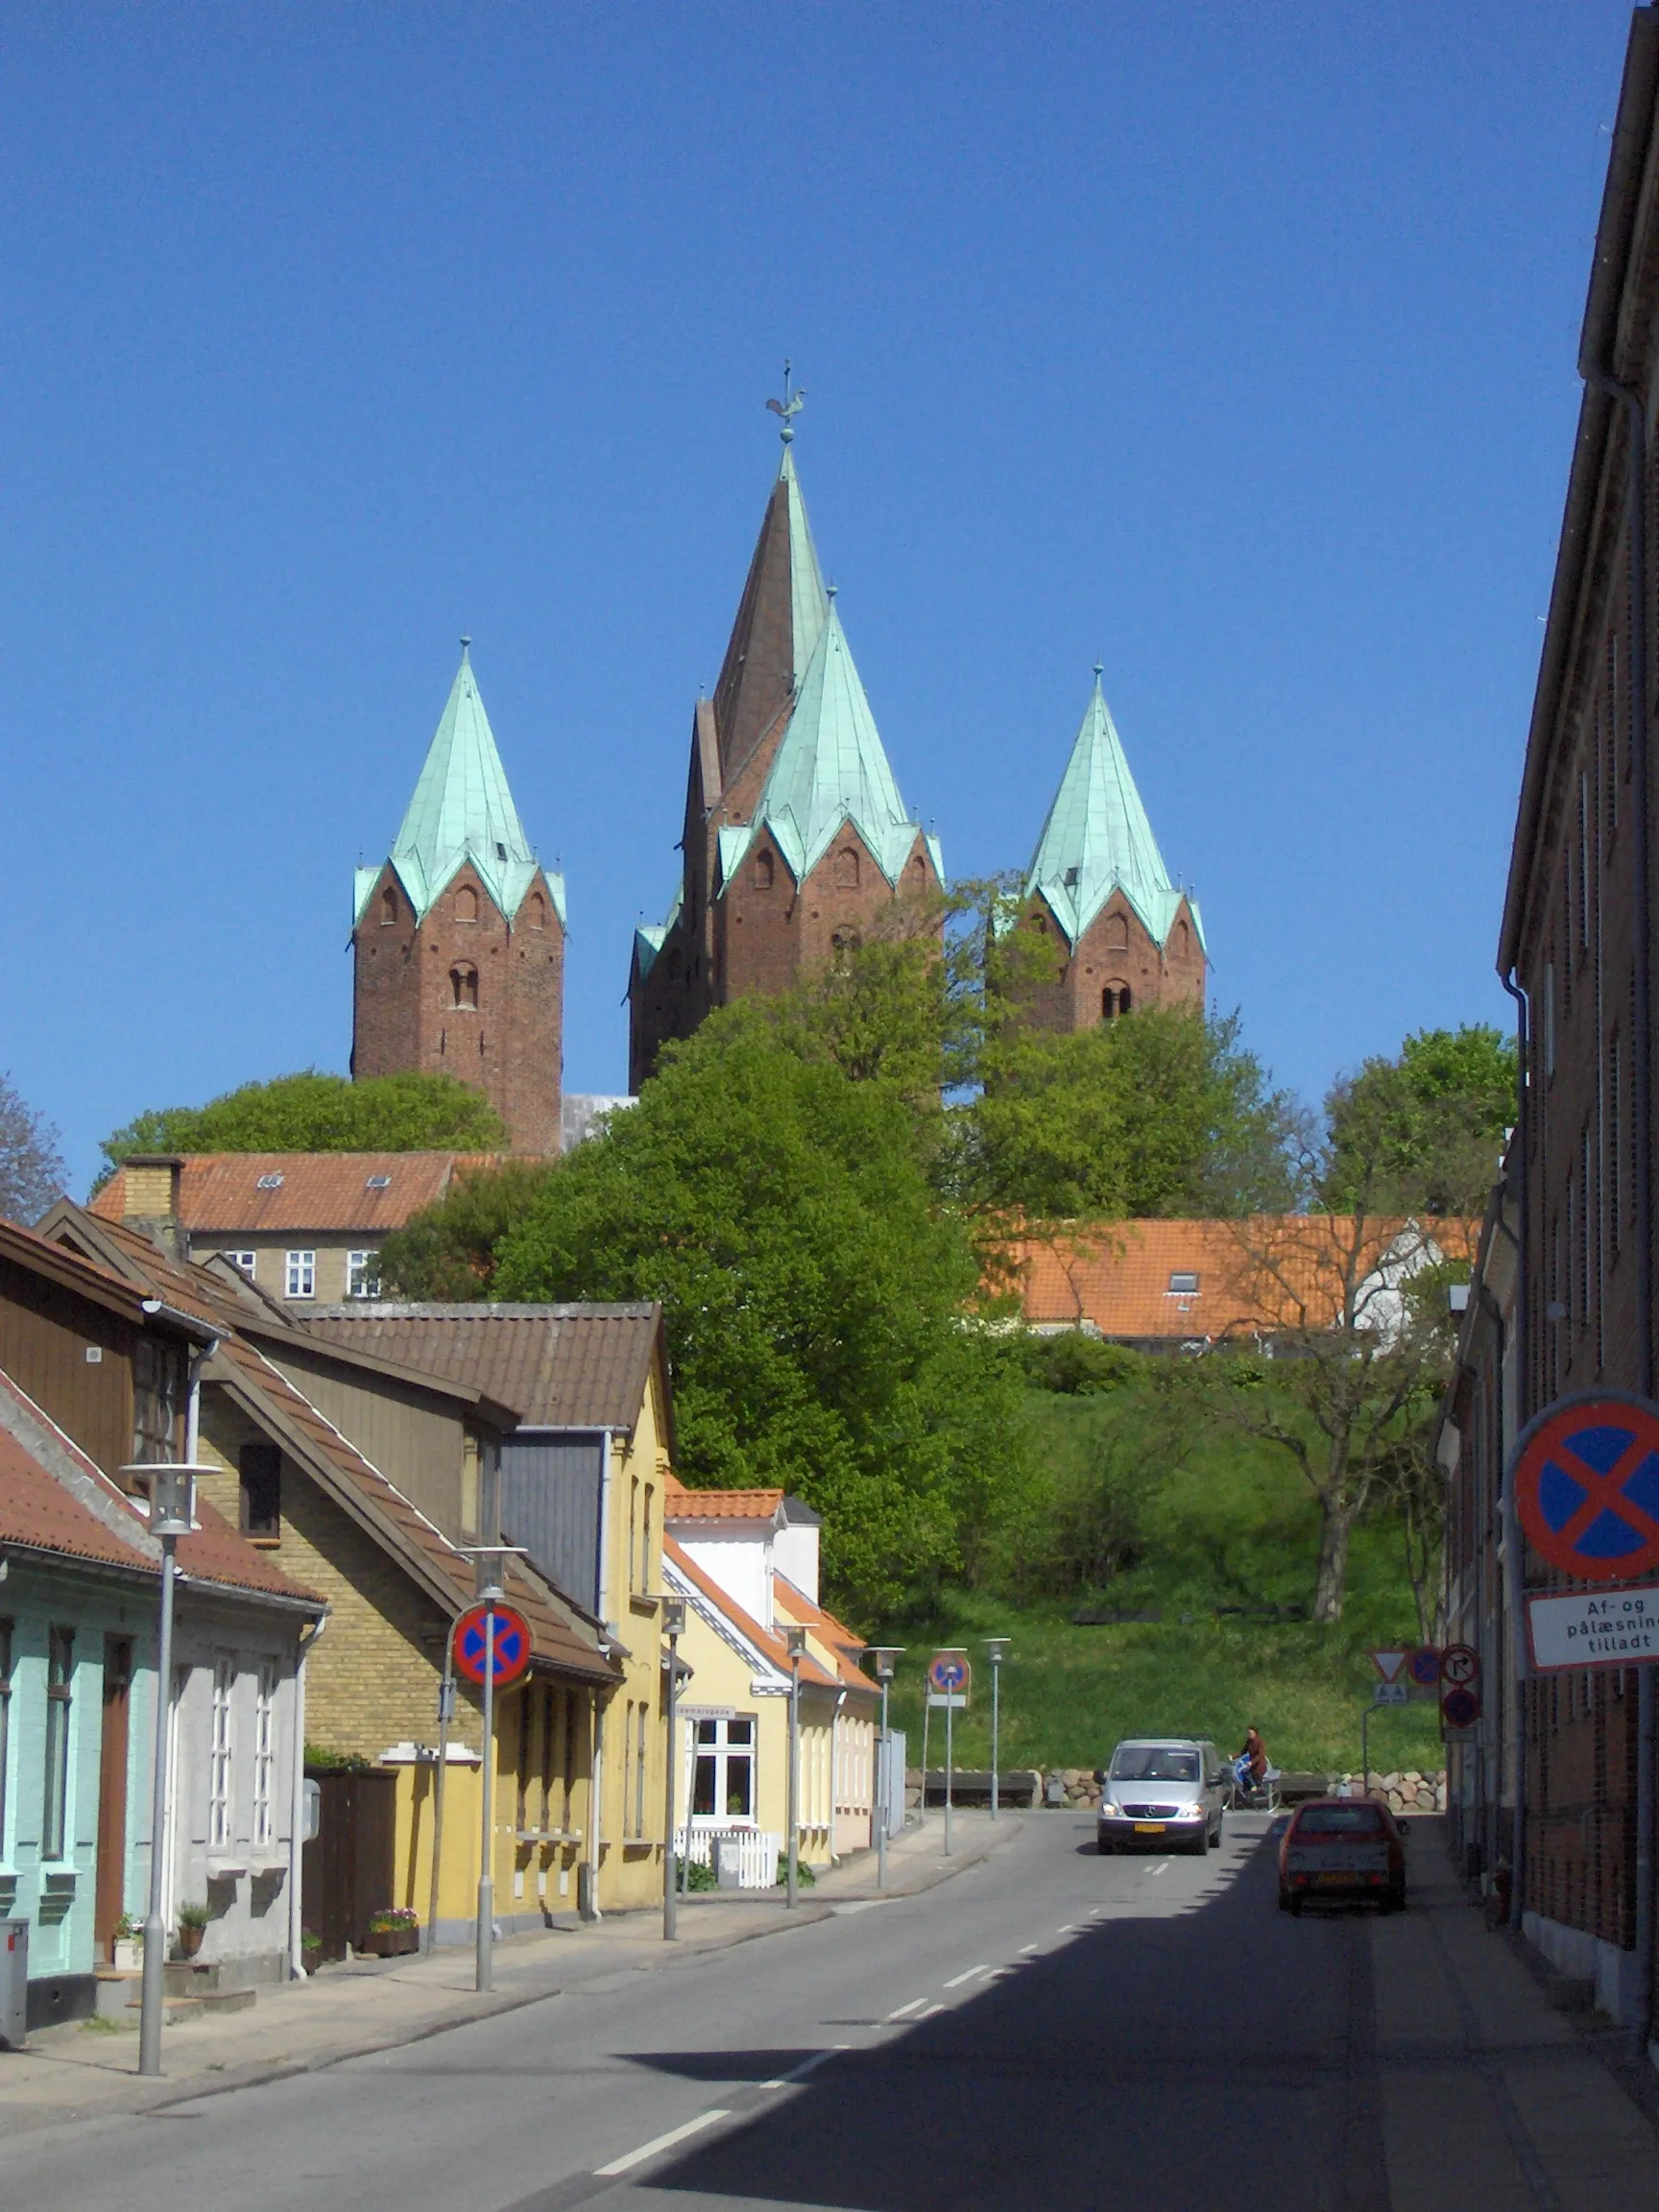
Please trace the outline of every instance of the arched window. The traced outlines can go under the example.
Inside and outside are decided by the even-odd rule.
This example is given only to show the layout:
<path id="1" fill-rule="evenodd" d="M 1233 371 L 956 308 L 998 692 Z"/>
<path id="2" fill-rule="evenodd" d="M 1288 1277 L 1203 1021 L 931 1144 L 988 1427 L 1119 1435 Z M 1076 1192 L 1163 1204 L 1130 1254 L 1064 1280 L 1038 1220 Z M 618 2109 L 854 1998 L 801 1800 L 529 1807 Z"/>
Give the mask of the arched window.
<path id="1" fill-rule="evenodd" d="M 831 935 L 831 963 L 838 968 L 845 966 L 859 948 L 861 941 L 860 932 L 854 927 L 843 926 L 834 929 Z"/>
<path id="2" fill-rule="evenodd" d="M 464 884 L 456 892 L 454 905 L 455 920 L 459 923 L 475 923 L 478 917 L 478 905 L 477 893 L 472 886 Z"/>
<path id="3" fill-rule="evenodd" d="M 453 1009 L 474 1011 L 478 1009 L 478 970 L 469 963 L 460 963 L 451 969 L 449 975 Z"/>
<path id="4" fill-rule="evenodd" d="M 1175 926 L 1172 942 L 1172 952 L 1176 958 L 1185 959 L 1190 951 L 1190 933 L 1188 923 L 1183 918 Z"/>
<path id="5" fill-rule="evenodd" d="M 856 888 L 859 883 L 859 857 L 855 849 L 847 845 L 836 854 L 834 880 L 838 887 Z"/>
<path id="6" fill-rule="evenodd" d="M 1105 933 L 1105 944 L 1108 949 L 1126 950 L 1128 943 L 1128 926 L 1126 916 L 1120 913 L 1114 913 L 1107 918 Z"/>
<path id="7" fill-rule="evenodd" d="M 540 892 L 532 892 L 526 903 L 527 926 L 535 930 L 545 927 L 546 909 L 544 901 Z"/>
<path id="8" fill-rule="evenodd" d="M 1036 933 L 1044 935 L 1048 934 L 1048 925 L 1046 917 L 1041 912 L 1034 912 L 1030 917 L 1030 926 Z"/>
<path id="9" fill-rule="evenodd" d="M 754 871 L 754 882 L 757 889 L 767 890 L 773 887 L 775 877 L 775 861 L 772 853 L 763 851 L 756 856 Z"/>
<path id="10" fill-rule="evenodd" d="M 1102 992 L 1102 1021 L 1110 1022 L 1131 1011 L 1132 998 L 1129 986 L 1125 983 L 1109 983 Z"/>
<path id="11" fill-rule="evenodd" d="M 380 924 L 384 926 L 395 926 L 398 920 L 398 904 L 397 893 L 394 887 L 387 885 L 381 893 L 380 907 Z"/>
<path id="12" fill-rule="evenodd" d="M 909 862 L 909 875 L 912 888 L 919 891 L 925 887 L 926 879 L 926 862 L 919 853 Z"/>

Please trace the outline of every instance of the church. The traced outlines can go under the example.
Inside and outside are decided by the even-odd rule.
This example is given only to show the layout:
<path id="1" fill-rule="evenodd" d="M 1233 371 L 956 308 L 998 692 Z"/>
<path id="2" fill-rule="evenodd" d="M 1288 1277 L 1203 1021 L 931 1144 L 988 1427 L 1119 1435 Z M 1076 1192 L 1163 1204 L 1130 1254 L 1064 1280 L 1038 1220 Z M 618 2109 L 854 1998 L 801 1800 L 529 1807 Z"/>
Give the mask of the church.
<path id="1" fill-rule="evenodd" d="M 940 844 L 904 803 L 815 548 L 792 449 L 801 396 L 787 389 L 779 413 L 782 448 L 712 698 L 699 697 L 691 720 L 678 884 L 662 924 L 636 930 L 628 981 L 630 1094 L 651 1076 L 663 1044 L 689 1036 L 712 1009 L 753 993 L 776 992 L 855 945 L 901 902 L 912 901 L 925 927 L 946 881 Z M 483 1091 L 502 1115 L 515 1153 L 550 1156 L 561 1150 L 563 991 L 566 922 L 565 881 L 541 867 L 521 825 L 463 638 L 461 666 L 387 861 L 356 872 L 352 1074 L 444 1070 Z M 1050 940 L 1054 958 L 1028 993 L 1032 1021 L 1070 1032 L 1160 1004 L 1204 1005 L 1208 958 L 1196 902 L 1168 875 L 1102 692 L 1100 668 L 1023 882 L 1018 925 Z"/>

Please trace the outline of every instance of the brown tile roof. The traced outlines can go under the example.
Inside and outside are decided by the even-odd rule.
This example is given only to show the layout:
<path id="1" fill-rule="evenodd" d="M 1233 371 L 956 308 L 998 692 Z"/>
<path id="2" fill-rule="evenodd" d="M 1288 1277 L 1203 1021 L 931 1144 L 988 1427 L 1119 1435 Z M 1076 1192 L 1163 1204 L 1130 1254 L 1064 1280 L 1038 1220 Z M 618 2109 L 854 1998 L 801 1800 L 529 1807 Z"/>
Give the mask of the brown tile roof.
<path id="1" fill-rule="evenodd" d="M 663 1513 L 666 1520 L 720 1520 L 773 1521 L 783 1503 L 786 1493 L 781 1488 L 708 1489 L 689 1488 L 671 1475 L 663 1486 Z"/>
<path id="2" fill-rule="evenodd" d="M 315 1310 L 305 1316 L 307 1332 L 422 1370 L 474 1385 L 517 1409 L 523 1424 L 532 1428 L 610 1429 L 632 1432 L 647 1389 L 652 1363 L 661 1347 L 661 1309 L 654 1303 L 515 1305 L 501 1304 L 402 1304 L 374 1302 Z"/>
<path id="3" fill-rule="evenodd" d="M 52 1238 L 0 1219 L 0 1260 L 10 1260 L 17 1265 L 125 1315 L 141 1325 L 158 1317 L 147 1310 L 148 1289 L 79 1250 L 70 1249 Z M 201 1323 L 204 1315 L 184 1278 L 178 1278 L 180 1297 L 176 1310 L 189 1323 Z M 201 1331 L 186 1326 L 184 1334 L 199 1334 Z M 171 1307 L 175 1301 L 167 1295 L 162 1302 Z"/>
<path id="4" fill-rule="evenodd" d="M 192 1235 L 245 1232 L 361 1231 L 367 1235 L 389 1233 L 445 1195 L 454 1176 L 496 1166 L 497 1157 L 442 1151 L 392 1153 L 218 1153 L 184 1155 L 180 1187 L 180 1219 Z M 125 1211 L 125 1171 L 119 1167 L 90 1201 L 90 1210 L 106 1221 L 121 1221 Z M 281 1177 L 276 1188 L 260 1189 L 260 1179 Z M 369 1187 L 381 1177 L 388 1179 L 383 1189 Z"/>
<path id="5" fill-rule="evenodd" d="M 663 1535 L 663 1556 L 731 1622 L 744 1638 L 753 1644 L 781 1673 L 787 1677 L 792 1670 L 790 1656 L 781 1637 L 763 1627 L 699 1566 L 672 1536 Z M 822 1688 L 840 1688 L 840 1682 L 808 1652 L 804 1655 L 801 1672 L 802 1685 Z"/>
<path id="6" fill-rule="evenodd" d="M 1357 1239 L 1353 1223 L 1339 1216 L 1286 1215 L 1254 1220 L 1137 1220 L 1114 1224 L 1075 1238 L 1025 1240 L 1011 1248 L 1022 1278 L 1024 1319 L 1037 1327 L 1094 1325 L 1104 1336 L 1142 1340 L 1212 1338 L 1334 1326 L 1343 1309 L 1345 1273 L 1357 1260 L 1362 1272 L 1375 1268 L 1403 1235 L 1412 1247 L 1426 1238 L 1446 1257 L 1473 1257 L 1470 1226 L 1458 1221 L 1426 1221 L 1418 1227 L 1397 1220 L 1367 1223 Z M 1197 1276 L 1196 1288 L 1176 1287 L 1178 1276 Z"/>

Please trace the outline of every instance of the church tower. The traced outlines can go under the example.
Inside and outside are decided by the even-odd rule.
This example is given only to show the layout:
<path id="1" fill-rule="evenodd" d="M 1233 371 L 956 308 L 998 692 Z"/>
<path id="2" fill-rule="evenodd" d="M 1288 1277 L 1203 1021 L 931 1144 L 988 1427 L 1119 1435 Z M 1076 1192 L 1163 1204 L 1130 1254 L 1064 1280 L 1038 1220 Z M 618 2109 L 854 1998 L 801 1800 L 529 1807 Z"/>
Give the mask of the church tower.
<path id="1" fill-rule="evenodd" d="M 563 986 L 565 913 L 564 878 L 543 872 L 523 832 L 463 638 L 461 664 L 391 855 L 381 867 L 357 869 L 352 938 L 354 958 L 353 1077 L 364 1078 L 407 1071 L 446 1072 L 484 1093 L 505 1121 L 514 1152 L 556 1157 L 560 1149 Z"/>
<path id="2" fill-rule="evenodd" d="M 1032 1018 L 1045 1026 L 1071 1033 L 1150 1005 L 1205 1005 L 1206 950 L 1197 903 L 1172 881 L 1166 868 L 1101 689 L 1101 667 L 1095 665 L 1094 689 L 1023 887 L 1022 926 L 1052 939 L 1055 958 L 1052 980 L 1027 992 Z"/>
<path id="3" fill-rule="evenodd" d="M 630 1088 L 635 1091 L 653 1070 L 662 1043 L 690 1035 L 710 1009 L 754 991 L 778 991 L 860 936 L 895 898 L 942 888 L 939 844 L 907 816 L 830 590 L 824 587 L 792 456 L 793 419 L 802 396 L 788 393 L 781 406 L 783 450 L 713 698 L 699 700 L 693 716 L 680 885 L 663 925 L 637 930 L 630 979 Z"/>

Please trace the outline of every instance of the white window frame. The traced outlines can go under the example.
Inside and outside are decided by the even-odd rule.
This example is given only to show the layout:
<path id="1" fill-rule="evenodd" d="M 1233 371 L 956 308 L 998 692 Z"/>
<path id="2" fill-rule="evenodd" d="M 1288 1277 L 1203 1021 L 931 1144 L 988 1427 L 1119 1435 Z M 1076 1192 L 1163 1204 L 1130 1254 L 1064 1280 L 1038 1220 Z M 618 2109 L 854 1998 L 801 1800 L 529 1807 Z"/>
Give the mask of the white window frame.
<path id="1" fill-rule="evenodd" d="M 234 1736 L 234 1696 L 236 1670 L 235 1654 L 221 1652 L 214 1657 L 209 1756 L 207 1846 L 210 1853 L 228 1850 L 233 1839 Z"/>
<path id="2" fill-rule="evenodd" d="M 311 1298 L 315 1297 L 316 1249 L 291 1249 L 286 1254 L 285 1297 L 289 1299 Z"/>
<path id="3" fill-rule="evenodd" d="M 700 1716 L 690 1722 L 690 1772 L 688 1785 L 688 1821 L 693 1828 L 757 1827 L 758 1727 L 757 1715 L 737 1712 L 728 1716 Z M 733 1814 L 726 1810 L 729 1787 L 729 1763 L 733 1758 L 746 1761 L 749 1771 L 749 1813 Z M 711 1761 L 713 1775 L 713 1812 L 701 1814 L 689 1810 L 695 1806 L 696 1774 L 699 1762 L 706 1758 Z M 749 1730 L 748 1742 L 732 1743 L 731 1730 L 733 1723 L 745 1724 Z M 700 1731 L 706 1726 L 714 1731 L 711 1741 L 705 1742 Z"/>
<path id="4" fill-rule="evenodd" d="M 379 1253 L 377 1248 L 350 1249 L 347 1255 L 347 1294 L 349 1298 L 378 1299 L 381 1288 L 378 1270 Z"/>
<path id="5" fill-rule="evenodd" d="M 252 1754 L 252 1778 L 253 1782 L 252 1841 L 256 1849 L 268 1849 L 274 1841 L 273 1795 L 276 1763 L 276 1724 L 275 1716 L 277 1671 L 275 1659 L 261 1659 L 257 1671 Z"/>
<path id="6" fill-rule="evenodd" d="M 256 1252 L 252 1250 L 227 1251 L 224 1256 L 242 1272 L 251 1279 L 254 1278 L 256 1269 Z"/>

